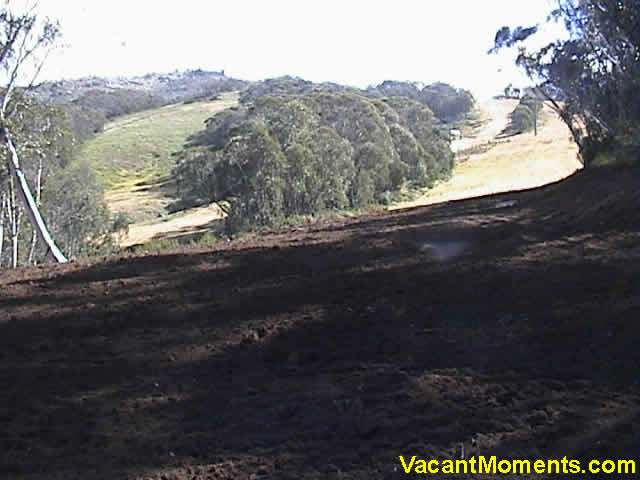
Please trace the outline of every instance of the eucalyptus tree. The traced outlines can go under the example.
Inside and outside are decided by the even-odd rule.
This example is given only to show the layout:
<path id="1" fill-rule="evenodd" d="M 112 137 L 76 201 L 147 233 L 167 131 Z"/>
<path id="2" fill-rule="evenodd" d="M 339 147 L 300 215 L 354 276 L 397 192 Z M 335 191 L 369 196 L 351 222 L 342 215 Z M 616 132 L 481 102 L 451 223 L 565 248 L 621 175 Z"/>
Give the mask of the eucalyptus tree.
<path id="1" fill-rule="evenodd" d="M 19 153 L 19 149 L 14 139 L 14 130 L 17 123 L 16 116 L 20 109 L 18 82 L 27 82 L 28 86 L 33 85 L 48 55 L 59 36 L 59 25 L 47 19 L 41 19 L 36 12 L 37 3 L 30 4 L 25 10 L 20 10 L 7 0 L 0 11 L 0 66 L 3 71 L 3 86 L 0 99 L 0 142 L 3 146 L 6 156 L 7 170 L 1 179 L 6 186 L 0 194 L 0 207 L 2 207 L 0 226 L 4 227 L 8 226 L 12 244 L 11 266 L 16 267 L 18 262 L 18 238 L 23 216 L 25 212 L 36 234 L 47 248 L 47 252 L 58 262 L 67 262 L 66 258 L 56 245 L 49 233 L 40 212 L 37 199 L 33 195 L 26 178 Z M 4 242 L 4 234 L 0 238 Z"/>
<path id="2" fill-rule="evenodd" d="M 505 48 L 518 48 L 517 64 L 538 84 L 538 89 L 555 108 L 569 128 L 580 150 L 582 160 L 587 164 L 601 151 L 618 150 L 623 154 L 637 157 L 640 150 L 640 98 L 637 93 L 640 82 L 640 3 L 636 0 L 558 0 L 547 21 L 562 21 L 568 33 L 567 38 L 553 41 L 538 49 L 528 49 L 525 42 L 540 30 L 539 25 L 513 28 L 504 27 L 496 33 L 494 45 L 489 54 Z"/>

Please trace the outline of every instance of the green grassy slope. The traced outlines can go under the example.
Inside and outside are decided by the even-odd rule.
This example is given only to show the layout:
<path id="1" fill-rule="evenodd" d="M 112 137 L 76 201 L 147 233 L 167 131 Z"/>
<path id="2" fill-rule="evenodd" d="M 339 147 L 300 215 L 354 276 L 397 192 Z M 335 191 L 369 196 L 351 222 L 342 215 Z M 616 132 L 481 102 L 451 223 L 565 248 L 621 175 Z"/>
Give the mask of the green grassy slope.
<path id="1" fill-rule="evenodd" d="M 220 100 L 173 105 L 121 117 L 106 125 L 104 131 L 97 135 L 83 146 L 78 154 L 78 158 L 89 161 L 104 182 L 107 191 L 124 191 L 144 184 L 149 185 L 166 178 L 173 166 L 172 153 L 181 149 L 187 138 L 203 128 L 203 122 L 215 113 L 231 106 L 237 102 L 237 93 L 221 94 Z"/>

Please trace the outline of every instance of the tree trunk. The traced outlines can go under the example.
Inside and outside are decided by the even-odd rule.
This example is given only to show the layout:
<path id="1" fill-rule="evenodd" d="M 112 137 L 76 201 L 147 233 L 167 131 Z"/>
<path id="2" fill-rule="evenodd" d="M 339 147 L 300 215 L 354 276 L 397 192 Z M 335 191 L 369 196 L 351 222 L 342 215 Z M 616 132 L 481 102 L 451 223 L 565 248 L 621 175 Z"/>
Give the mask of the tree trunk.
<path id="1" fill-rule="evenodd" d="M 42 173 L 43 169 L 42 162 L 42 158 L 43 157 L 39 156 L 38 170 L 36 182 L 36 205 L 39 210 L 41 203 L 41 193 Z M 28 264 L 35 264 L 34 259 L 35 252 L 37 244 L 37 234 L 36 230 L 32 228 L 32 234 L 31 245 L 28 260 Z"/>
<path id="2" fill-rule="evenodd" d="M 5 219 L 7 204 L 6 194 L 2 193 L 0 196 L 0 268 L 2 265 L 4 246 L 4 235 Z"/>
<path id="3" fill-rule="evenodd" d="M 18 210 L 19 210 L 16 199 L 15 182 L 14 178 L 11 176 L 9 180 L 9 195 L 7 201 L 7 208 L 8 226 L 11 243 L 11 253 L 9 261 L 9 265 L 13 268 L 17 268 L 17 259 L 19 251 L 17 239 L 19 232 L 19 224 L 21 217 Z"/>
<path id="4" fill-rule="evenodd" d="M 17 225 L 14 225 L 14 230 L 12 233 L 12 239 L 11 237 L 12 245 L 11 268 L 16 269 L 18 265 L 18 256 L 19 252 L 18 245 L 18 234 L 19 230 L 17 229 Z"/>
<path id="5" fill-rule="evenodd" d="M 60 263 L 66 263 L 67 259 L 58 248 L 55 244 L 49 233 L 37 207 L 34 200 L 23 172 L 20 168 L 19 159 L 17 152 L 5 127 L 4 136 L 4 142 L 10 153 L 8 162 L 11 175 L 16 181 L 18 193 L 27 213 L 32 226 L 37 233 L 39 238 L 47 248 L 47 254 L 51 254 L 56 261 Z"/>

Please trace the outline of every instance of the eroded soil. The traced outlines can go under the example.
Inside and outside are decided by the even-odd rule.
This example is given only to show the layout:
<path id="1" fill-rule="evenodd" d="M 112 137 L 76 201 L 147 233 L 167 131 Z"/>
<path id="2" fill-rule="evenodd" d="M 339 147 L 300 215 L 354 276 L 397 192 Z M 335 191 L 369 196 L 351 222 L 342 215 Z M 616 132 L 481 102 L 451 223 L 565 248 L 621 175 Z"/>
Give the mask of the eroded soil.
<path id="1" fill-rule="evenodd" d="M 563 182 L 528 192 L 487 197 L 316 225 L 280 234 L 266 234 L 205 250 L 173 251 L 150 255 L 1 272 L 0 286 L 0 477 L 15 479 L 371 479 L 404 478 L 397 456 L 444 459 L 458 455 L 462 444 L 467 456 L 475 454 L 533 458 L 640 458 L 639 406 L 640 222 L 638 171 L 581 172 Z M 433 241 L 466 245 L 457 255 L 442 262 L 413 246 Z M 526 475 L 499 476 L 503 478 L 534 478 Z"/>

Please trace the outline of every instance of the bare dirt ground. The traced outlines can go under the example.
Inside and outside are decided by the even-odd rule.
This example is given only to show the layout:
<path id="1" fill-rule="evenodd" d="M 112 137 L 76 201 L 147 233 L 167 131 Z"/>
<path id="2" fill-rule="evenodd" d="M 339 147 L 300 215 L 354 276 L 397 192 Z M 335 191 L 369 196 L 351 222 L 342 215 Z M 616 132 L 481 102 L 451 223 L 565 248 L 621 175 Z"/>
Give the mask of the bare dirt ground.
<path id="1" fill-rule="evenodd" d="M 640 311 L 640 195 L 637 170 L 580 172 L 558 184 L 518 194 L 497 195 L 320 224 L 278 234 L 267 234 L 199 250 L 175 250 L 152 255 L 6 271 L 0 277 L 0 477 L 19 480 L 86 479 L 406 479 L 397 456 L 444 459 L 458 456 L 463 444 L 467 455 L 495 455 L 502 458 L 636 459 L 640 448 L 639 319 Z M 445 261 L 419 249 L 419 244 L 464 245 Z M 535 475 L 468 475 L 463 478 L 531 478 Z M 634 475 L 615 475 L 610 478 L 638 478 Z"/>

